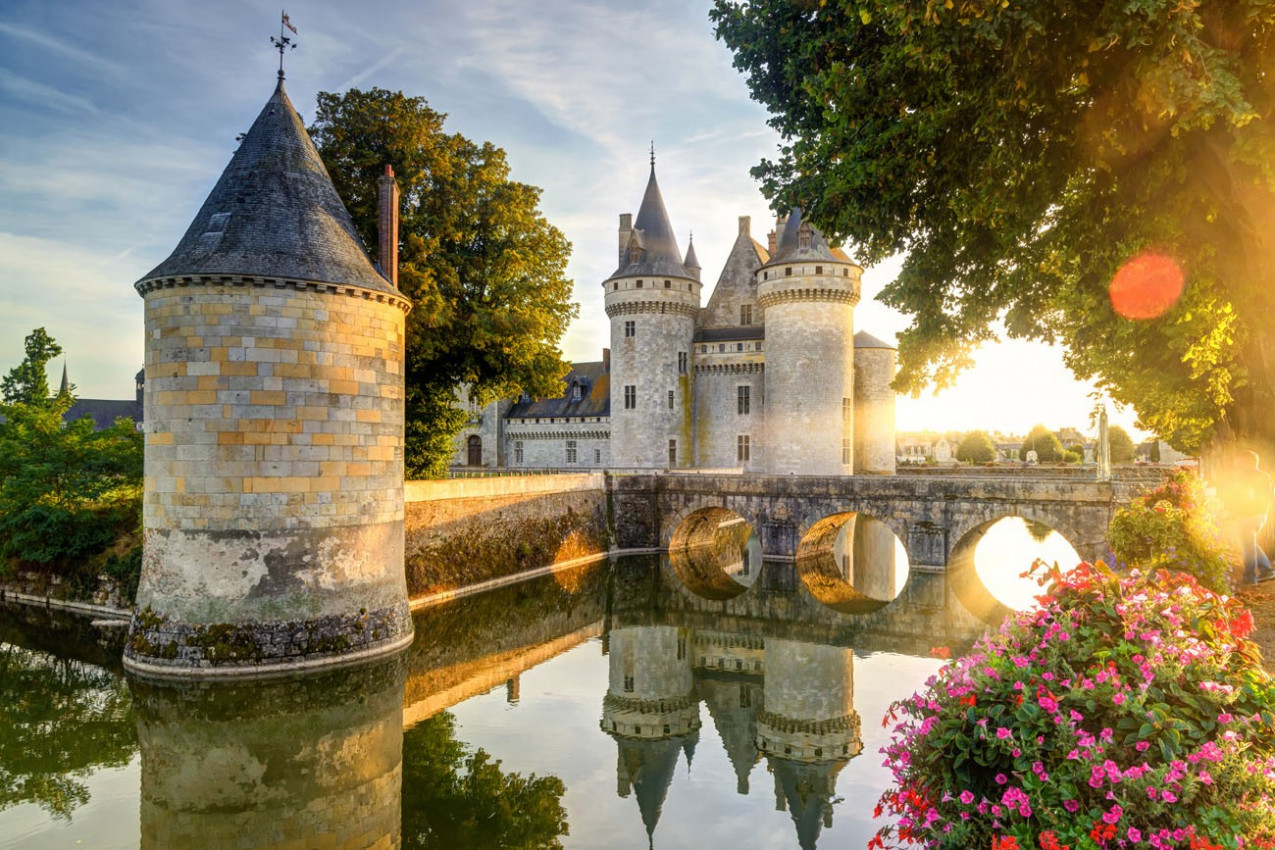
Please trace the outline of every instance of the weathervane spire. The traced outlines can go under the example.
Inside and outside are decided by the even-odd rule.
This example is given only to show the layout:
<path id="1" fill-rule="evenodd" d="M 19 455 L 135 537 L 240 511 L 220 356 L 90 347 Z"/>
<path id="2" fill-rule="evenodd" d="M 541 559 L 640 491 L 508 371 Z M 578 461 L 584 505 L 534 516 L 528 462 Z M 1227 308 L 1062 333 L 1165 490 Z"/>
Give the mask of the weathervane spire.
<path id="1" fill-rule="evenodd" d="M 285 35 L 285 27 L 296 36 L 297 30 L 291 23 L 287 11 L 281 11 L 281 18 L 280 33 L 278 39 L 271 35 L 270 40 L 278 51 L 280 56 L 278 75 L 280 81 L 284 81 L 283 58 L 286 50 L 293 49 L 297 46 L 293 39 Z"/>
<path id="2" fill-rule="evenodd" d="M 652 139 L 650 146 L 650 164 L 653 172 L 655 165 L 655 152 L 654 143 Z"/>

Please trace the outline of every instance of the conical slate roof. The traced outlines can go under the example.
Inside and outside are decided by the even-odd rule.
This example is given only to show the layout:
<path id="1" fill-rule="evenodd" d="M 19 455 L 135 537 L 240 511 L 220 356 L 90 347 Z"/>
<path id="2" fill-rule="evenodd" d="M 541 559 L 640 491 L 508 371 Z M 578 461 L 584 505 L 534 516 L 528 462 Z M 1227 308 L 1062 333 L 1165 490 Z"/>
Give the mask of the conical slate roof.
<path id="1" fill-rule="evenodd" d="M 173 253 L 138 282 L 175 276 L 230 275 L 277 278 L 351 286 L 389 293 L 398 291 L 374 269 L 365 252 L 352 222 L 281 80 Z"/>
<path id="2" fill-rule="evenodd" d="M 860 331 L 854 335 L 853 344 L 855 349 L 883 349 L 896 350 L 896 346 L 883 341 L 870 334 L 865 331 Z"/>
<path id="3" fill-rule="evenodd" d="M 688 248 L 683 263 L 684 267 L 688 269 L 697 269 L 701 268 L 695 252 L 692 236 L 688 241 Z"/>
<path id="4" fill-rule="evenodd" d="M 638 275 L 692 277 L 684 263 L 665 207 L 652 164 L 649 180 L 634 225 L 642 249 L 638 261 L 621 265 L 611 277 L 632 276 Z"/>
<path id="5" fill-rule="evenodd" d="M 808 246 L 803 246 L 800 234 L 804 220 L 803 211 L 798 206 L 788 215 L 774 253 L 766 264 L 768 266 L 778 263 L 817 259 L 845 263 L 851 262 L 841 249 L 829 246 L 825 237 L 819 229 L 809 225 L 811 239 Z"/>

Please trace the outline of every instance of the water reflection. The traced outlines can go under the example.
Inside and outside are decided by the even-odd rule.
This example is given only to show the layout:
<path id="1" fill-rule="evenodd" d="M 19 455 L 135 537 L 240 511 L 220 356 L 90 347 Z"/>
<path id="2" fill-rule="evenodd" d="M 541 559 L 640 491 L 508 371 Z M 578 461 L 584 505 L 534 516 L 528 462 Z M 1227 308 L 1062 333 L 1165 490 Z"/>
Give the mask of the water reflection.
<path id="1" fill-rule="evenodd" d="M 670 543 L 669 552 L 673 568 L 688 587 L 708 599 L 727 599 L 739 595 L 754 583 L 761 571 L 762 557 L 760 538 L 748 522 L 730 510 L 716 507 L 702 509 L 693 513 L 682 522 Z"/>
<path id="2" fill-rule="evenodd" d="M 403 737 L 402 724 L 403 664 L 393 661 L 286 681 L 223 683 L 153 684 L 136 680 L 131 683 L 142 759 L 141 804 L 141 847 L 146 848 L 207 847 L 260 848 L 324 847 L 399 848 Z"/>
<path id="3" fill-rule="evenodd" d="M 33 803 L 51 815 L 68 821 L 73 811 L 90 800 L 90 790 L 84 779 L 101 769 L 126 765 L 137 751 L 137 737 L 130 713 L 131 703 L 128 689 L 118 676 L 101 667 L 6 643 L 0 643 L 0 812 L 22 803 Z"/>
<path id="4" fill-rule="evenodd" d="M 802 540 L 797 553 L 798 570 L 809 591 L 823 603 L 843 613 L 856 614 L 877 610 L 898 597 L 908 580 L 909 566 L 905 548 L 888 526 L 875 518 L 862 514 L 846 513 L 825 518 L 814 525 Z"/>
<path id="5" fill-rule="evenodd" d="M 952 557 L 951 570 L 954 583 L 960 590 L 963 601 L 973 607 L 987 607 L 989 619 L 998 619 L 1007 609 L 1022 610 L 1035 604 L 1035 599 L 1042 591 L 1035 578 L 1024 575 L 1038 558 L 1048 564 L 1057 564 L 1067 570 L 1081 561 L 1074 547 L 1061 535 L 1046 525 L 1019 517 L 1008 517 L 974 530 L 958 546 Z M 979 600 L 983 596 L 990 596 L 990 600 Z"/>

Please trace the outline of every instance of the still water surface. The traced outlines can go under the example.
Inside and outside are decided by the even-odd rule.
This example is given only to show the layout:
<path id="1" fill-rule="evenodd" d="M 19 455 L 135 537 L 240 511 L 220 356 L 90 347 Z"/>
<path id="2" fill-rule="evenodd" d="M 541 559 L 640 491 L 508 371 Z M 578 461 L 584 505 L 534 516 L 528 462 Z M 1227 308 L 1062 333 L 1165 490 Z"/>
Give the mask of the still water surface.
<path id="1" fill-rule="evenodd" d="M 961 651 L 985 626 L 962 605 L 945 575 L 913 572 L 894 601 L 868 613 L 845 613 L 820 603 L 793 564 L 754 565 L 743 594 L 716 600 L 693 592 L 667 557 L 617 559 L 434 608 L 417 615 L 413 649 L 391 663 L 285 681 L 175 687 L 124 679 L 115 648 L 82 622 L 18 608 L 0 608 L 0 848 L 86 847 L 705 848 L 863 847 L 876 828 L 870 812 L 890 779 L 879 752 L 887 738 L 880 722 L 890 702 L 916 691 L 941 663 L 930 656 L 935 645 Z"/>

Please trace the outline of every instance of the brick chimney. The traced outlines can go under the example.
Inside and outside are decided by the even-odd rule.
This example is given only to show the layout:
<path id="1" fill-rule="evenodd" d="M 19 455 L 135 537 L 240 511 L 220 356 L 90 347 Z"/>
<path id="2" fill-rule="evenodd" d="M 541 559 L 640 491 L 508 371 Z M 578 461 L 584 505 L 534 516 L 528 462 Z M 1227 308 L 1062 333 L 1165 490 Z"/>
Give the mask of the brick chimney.
<path id="1" fill-rule="evenodd" d="M 619 267 L 622 268 L 627 264 L 627 253 L 628 245 L 632 232 L 632 214 L 628 213 L 619 214 L 618 245 L 618 259 Z"/>
<path id="2" fill-rule="evenodd" d="M 739 235 L 746 236 L 750 236 L 751 228 L 751 221 L 750 216 L 740 216 L 738 220 Z"/>
<path id="3" fill-rule="evenodd" d="M 609 373 L 611 365 L 611 348 L 603 348 L 602 352 L 603 356 L 603 369 L 604 373 Z"/>
<path id="4" fill-rule="evenodd" d="M 386 164 L 384 173 L 378 180 L 378 221 L 379 257 L 381 270 L 394 286 L 398 286 L 399 199 L 399 190 L 391 164 Z"/>

